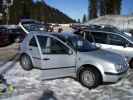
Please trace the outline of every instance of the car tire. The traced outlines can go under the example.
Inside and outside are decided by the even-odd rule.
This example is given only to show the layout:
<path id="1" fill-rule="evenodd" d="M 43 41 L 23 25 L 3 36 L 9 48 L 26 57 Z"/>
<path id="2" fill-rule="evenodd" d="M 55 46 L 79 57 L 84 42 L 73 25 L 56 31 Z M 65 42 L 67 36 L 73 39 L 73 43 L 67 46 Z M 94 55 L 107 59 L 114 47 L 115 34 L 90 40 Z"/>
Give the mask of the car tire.
<path id="1" fill-rule="evenodd" d="M 101 84 L 102 80 L 100 72 L 96 69 L 91 67 L 92 68 L 84 68 L 80 71 L 79 76 L 79 80 L 83 86 L 84 86 L 90 89 L 95 88 L 99 85 Z"/>
<path id="2" fill-rule="evenodd" d="M 133 58 L 129 63 L 129 66 L 132 70 L 133 68 Z"/>
<path id="3" fill-rule="evenodd" d="M 31 60 L 29 56 L 25 54 L 23 54 L 20 58 L 20 64 L 24 70 L 29 71 L 33 69 L 32 61 Z"/>

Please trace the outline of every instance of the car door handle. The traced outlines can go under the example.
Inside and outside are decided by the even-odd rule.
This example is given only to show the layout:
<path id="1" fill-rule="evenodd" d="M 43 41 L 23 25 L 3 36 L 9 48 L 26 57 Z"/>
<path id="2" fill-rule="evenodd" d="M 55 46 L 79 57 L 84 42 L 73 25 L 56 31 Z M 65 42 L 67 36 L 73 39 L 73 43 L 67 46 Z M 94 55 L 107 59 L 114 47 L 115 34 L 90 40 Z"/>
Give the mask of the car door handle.
<path id="1" fill-rule="evenodd" d="M 50 58 L 45 58 L 42 60 L 50 60 Z"/>

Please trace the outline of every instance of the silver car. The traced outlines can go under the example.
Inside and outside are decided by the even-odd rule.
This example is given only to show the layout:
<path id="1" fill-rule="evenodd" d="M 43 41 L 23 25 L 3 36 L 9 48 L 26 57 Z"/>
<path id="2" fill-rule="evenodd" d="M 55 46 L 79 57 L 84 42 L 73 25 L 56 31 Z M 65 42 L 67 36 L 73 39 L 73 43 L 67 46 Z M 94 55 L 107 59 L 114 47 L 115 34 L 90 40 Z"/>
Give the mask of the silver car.
<path id="1" fill-rule="evenodd" d="M 89 88 L 94 88 L 96 87 L 103 82 L 115 82 L 122 78 L 128 70 L 128 65 L 123 57 L 117 54 L 112 53 L 98 48 L 97 47 L 86 40 L 85 40 L 79 36 L 69 33 L 60 34 L 58 33 L 49 33 L 31 32 L 31 33 L 27 35 L 27 36 L 22 43 L 20 47 L 20 51 L 21 55 L 20 59 L 20 63 L 23 69 L 28 70 L 28 71 L 34 68 L 36 68 L 44 70 L 44 79 L 50 79 L 57 78 L 66 77 L 70 76 L 76 78 L 85 86 Z"/>

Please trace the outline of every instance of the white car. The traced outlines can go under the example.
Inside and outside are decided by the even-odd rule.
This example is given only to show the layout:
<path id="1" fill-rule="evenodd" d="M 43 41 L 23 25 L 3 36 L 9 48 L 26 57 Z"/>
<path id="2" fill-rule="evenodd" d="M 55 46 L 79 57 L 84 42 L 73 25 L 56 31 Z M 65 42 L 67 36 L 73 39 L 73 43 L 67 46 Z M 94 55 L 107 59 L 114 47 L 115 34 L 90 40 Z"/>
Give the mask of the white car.
<path id="1" fill-rule="evenodd" d="M 20 59 L 20 63 L 23 69 L 28 70 L 32 70 L 30 69 L 36 68 L 44 70 L 44 79 L 51 79 L 56 78 L 65 77 L 69 76 L 77 78 L 83 85 L 89 88 L 93 88 L 97 86 L 103 82 L 115 82 L 122 78 L 128 70 L 128 65 L 123 57 L 117 54 L 102 50 L 93 45 L 79 36 L 69 33 L 60 34 L 58 33 L 53 33 L 39 32 L 35 31 L 37 32 L 32 32 L 29 34 L 27 36 L 21 44 L 20 51 L 21 54 Z"/>
<path id="2" fill-rule="evenodd" d="M 83 30 L 83 37 L 89 41 L 93 43 L 96 43 L 96 45 L 99 45 L 102 49 L 110 51 L 121 55 L 126 57 L 127 61 L 129 64 L 130 68 L 133 68 L 133 36 L 131 36 L 131 34 L 126 32 L 122 32 L 115 28 L 116 27 L 109 28 L 111 27 L 106 27 L 106 26 L 102 28 L 102 26 L 98 26 L 98 29 L 97 27 L 91 28 L 85 29 L 87 30 Z M 81 36 L 81 33 L 77 33 L 80 34 Z"/>

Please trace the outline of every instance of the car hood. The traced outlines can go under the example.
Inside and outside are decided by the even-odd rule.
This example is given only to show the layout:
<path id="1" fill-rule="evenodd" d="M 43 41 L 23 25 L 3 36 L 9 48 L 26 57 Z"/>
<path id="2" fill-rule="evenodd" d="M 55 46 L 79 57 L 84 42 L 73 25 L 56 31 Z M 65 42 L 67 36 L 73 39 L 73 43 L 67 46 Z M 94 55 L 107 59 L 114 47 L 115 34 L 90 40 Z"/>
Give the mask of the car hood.
<path id="1" fill-rule="evenodd" d="M 104 50 L 98 49 L 100 50 L 97 50 L 89 52 L 84 52 L 80 53 L 80 57 L 84 57 L 82 59 L 86 58 L 85 59 L 87 60 L 87 58 L 90 59 L 92 59 L 96 61 L 104 61 L 117 64 L 122 64 L 124 61 L 124 57 L 118 54 Z"/>

